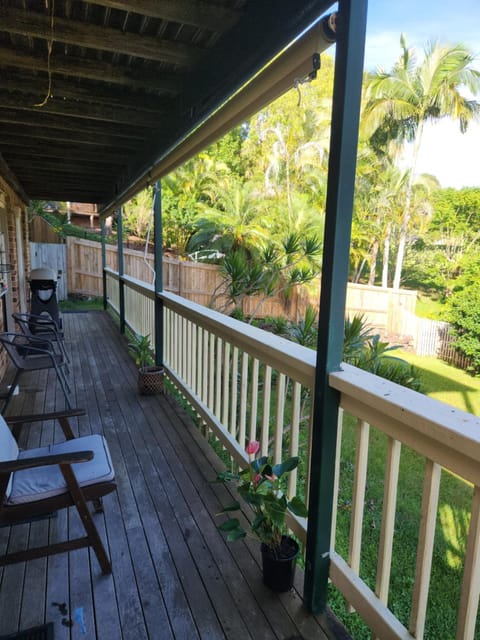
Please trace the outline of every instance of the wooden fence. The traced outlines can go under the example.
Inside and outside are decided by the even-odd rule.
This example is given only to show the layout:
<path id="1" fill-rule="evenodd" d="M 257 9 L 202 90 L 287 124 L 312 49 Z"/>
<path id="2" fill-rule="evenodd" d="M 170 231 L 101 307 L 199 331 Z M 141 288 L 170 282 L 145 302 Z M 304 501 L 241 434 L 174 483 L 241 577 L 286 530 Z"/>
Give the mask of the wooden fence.
<path id="1" fill-rule="evenodd" d="M 391 289 L 349 283 L 347 289 L 346 312 L 350 315 L 357 313 L 364 314 L 368 322 L 377 329 L 385 333 L 400 335 L 408 335 L 408 325 L 404 320 L 404 312 L 414 314 L 417 292 L 405 290 L 395 291 Z M 217 266 L 185 261 L 164 257 L 163 264 L 163 289 L 205 306 L 213 306 L 218 309 L 224 304 L 225 300 L 220 297 L 212 304 L 213 298 L 221 285 L 222 279 Z M 102 296 L 102 276 L 101 245 L 96 242 L 69 237 L 67 241 L 68 271 L 68 289 L 69 293 L 93 296 Z M 257 317 L 278 316 L 285 316 L 291 319 L 297 319 L 303 315 L 308 304 L 318 308 L 319 292 L 319 283 L 314 287 L 297 287 L 288 299 L 278 296 L 264 300 L 260 306 L 261 299 L 256 296 L 245 298 L 242 303 L 243 312 L 248 316 L 256 312 Z M 152 284 L 154 273 L 153 269 L 154 263 L 152 254 L 144 255 L 141 251 L 124 248 L 124 274 L 136 279 Z M 112 245 L 106 245 L 106 266 L 116 271 L 118 270 L 117 247 Z"/>

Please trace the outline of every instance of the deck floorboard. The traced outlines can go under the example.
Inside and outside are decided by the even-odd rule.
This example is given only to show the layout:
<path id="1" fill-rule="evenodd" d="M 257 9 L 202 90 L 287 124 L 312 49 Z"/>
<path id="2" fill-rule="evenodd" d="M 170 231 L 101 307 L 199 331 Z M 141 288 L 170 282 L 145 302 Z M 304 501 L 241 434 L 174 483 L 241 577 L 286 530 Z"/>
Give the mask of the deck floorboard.
<path id="1" fill-rule="evenodd" d="M 125 338 L 120 335 L 108 314 L 101 312 L 64 314 L 64 321 L 71 361 L 70 374 L 72 405 L 85 408 L 88 414 L 71 421 L 76 435 L 103 433 L 108 441 L 116 471 L 117 491 L 104 498 L 104 513 L 93 516 L 112 561 L 113 573 L 103 577 L 94 553 L 86 549 L 0 568 L 0 635 L 53 621 L 56 640 L 169 640 L 240 640 L 325 640 L 337 636 L 325 631 L 327 620 L 307 614 L 297 591 L 279 595 L 265 588 L 261 580 L 258 546 L 254 542 L 227 544 L 217 528 L 217 513 L 231 497 L 224 486 L 211 483 L 222 464 L 188 416 L 169 393 L 154 397 L 139 396 L 136 391 L 136 369 L 127 351 Z M 81 533 L 81 524 L 75 512 L 69 509 L 47 520 L 0 529 L 0 552 L 53 541 Z M 51 371 L 22 376 L 19 396 L 14 396 L 7 414 L 36 413 L 64 408 L 64 398 Z M 38 423 L 21 436 L 20 446 L 30 447 L 45 445 L 62 439 L 62 431 L 51 422 Z M 296 582 L 301 589 L 301 575 Z"/>

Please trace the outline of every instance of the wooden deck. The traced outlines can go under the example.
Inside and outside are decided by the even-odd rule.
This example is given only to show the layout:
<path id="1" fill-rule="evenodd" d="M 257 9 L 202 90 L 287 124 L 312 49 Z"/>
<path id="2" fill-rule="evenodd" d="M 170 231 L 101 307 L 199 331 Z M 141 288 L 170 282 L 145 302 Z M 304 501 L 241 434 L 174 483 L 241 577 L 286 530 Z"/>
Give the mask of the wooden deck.
<path id="1" fill-rule="evenodd" d="M 111 556 L 113 575 L 102 576 L 95 556 L 85 549 L 0 569 L 0 636 L 53 620 L 56 640 L 83 639 L 113 640 L 222 639 L 282 640 L 339 638 L 346 637 L 331 617 L 316 618 L 307 614 L 296 591 L 277 596 L 262 585 L 257 542 L 227 544 L 217 529 L 219 510 L 229 499 L 224 486 L 211 483 L 221 465 L 199 432 L 171 396 L 141 397 L 136 392 L 136 368 L 127 353 L 126 344 L 106 312 L 64 314 L 66 333 L 73 362 L 71 375 L 74 405 L 87 409 L 87 415 L 71 422 L 79 434 L 103 433 L 109 442 L 119 489 L 104 499 L 105 512 L 94 517 Z M 41 544 L 70 530 L 74 535 L 80 525 L 72 510 L 47 520 L 0 529 L 0 551 Z M 64 408 L 64 400 L 53 376 L 42 373 L 22 378 L 20 394 L 10 404 L 7 414 L 36 413 Z M 23 446 L 40 446 L 62 436 L 49 422 L 33 426 Z M 301 589 L 302 575 L 296 577 Z M 64 602 L 67 612 L 60 611 Z"/>

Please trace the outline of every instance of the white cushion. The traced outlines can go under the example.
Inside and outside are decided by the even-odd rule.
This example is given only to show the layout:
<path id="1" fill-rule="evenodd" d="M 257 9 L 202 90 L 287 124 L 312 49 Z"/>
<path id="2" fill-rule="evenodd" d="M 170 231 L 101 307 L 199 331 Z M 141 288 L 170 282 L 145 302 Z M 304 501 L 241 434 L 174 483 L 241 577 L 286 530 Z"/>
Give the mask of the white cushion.
<path id="1" fill-rule="evenodd" d="M 80 451 L 93 451 L 95 457 L 90 461 L 74 464 L 72 468 L 80 486 L 86 486 L 100 482 L 106 482 L 114 480 L 114 472 L 108 447 L 104 438 L 99 435 L 89 435 L 49 446 L 19 452 L 19 459 Z M 14 472 L 11 490 L 6 504 L 21 504 L 44 499 L 65 493 L 66 489 L 66 483 L 58 465 L 52 465 L 18 471 Z"/>
<path id="2" fill-rule="evenodd" d="M 13 436 L 9 427 L 2 416 L 0 416 L 0 461 L 4 461 L 17 460 L 19 453 L 19 449 L 15 439 Z M 11 474 L 6 492 L 6 497 L 8 498 L 11 492 L 12 486 L 12 480 L 13 476 Z"/>

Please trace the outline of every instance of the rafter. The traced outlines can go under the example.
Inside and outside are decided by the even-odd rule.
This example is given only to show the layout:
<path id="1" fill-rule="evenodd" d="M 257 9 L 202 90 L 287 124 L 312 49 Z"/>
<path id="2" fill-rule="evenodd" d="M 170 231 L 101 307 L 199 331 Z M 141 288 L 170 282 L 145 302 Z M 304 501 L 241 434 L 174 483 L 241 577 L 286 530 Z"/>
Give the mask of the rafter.
<path id="1" fill-rule="evenodd" d="M 151 92 L 174 95 L 178 94 L 182 85 L 181 75 L 176 75 L 160 70 L 148 70 L 140 68 L 122 66 L 99 60 L 95 60 L 63 54 L 56 52 L 50 61 L 50 69 L 53 74 L 60 74 L 76 78 L 81 78 L 119 85 L 133 89 L 147 90 Z M 47 53 L 39 55 L 33 55 L 17 50 L 13 50 L 4 46 L 0 46 L 0 66 L 48 72 Z"/>
<path id="2" fill-rule="evenodd" d="M 155 37 L 123 32 L 117 29 L 89 23 L 83 23 L 62 18 L 54 18 L 53 40 L 61 43 L 138 57 L 188 68 L 203 53 L 199 47 L 185 45 L 175 41 L 166 41 Z M 49 15 L 43 14 L 31 11 L 23 11 L 1 6 L 0 11 L 0 27 L 2 31 L 49 41 L 52 37 L 52 32 Z"/>
<path id="3" fill-rule="evenodd" d="M 198 0 L 194 3 L 187 0 L 136 0 L 132 2 L 128 0 L 85 0 L 90 3 L 130 12 L 134 12 L 154 18 L 191 25 L 203 29 L 221 32 L 230 27 L 238 20 L 241 15 L 239 11 L 232 10 L 217 4 L 213 5 L 207 2 Z"/>
<path id="4" fill-rule="evenodd" d="M 34 99 L 20 98 L 4 93 L 0 93 L 0 108 L 17 109 L 34 113 L 46 113 L 54 115 L 68 116 L 77 119 L 95 120 L 118 123 L 129 125 L 133 122 L 148 127 L 155 129 L 161 124 L 162 112 L 155 115 L 148 112 L 141 112 L 131 109 L 125 109 L 103 105 L 98 105 L 89 103 L 69 101 L 55 98 L 50 98 L 43 106 L 36 106 Z"/>
<path id="5" fill-rule="evenodd" d="M 18 146 L 30 146 L 33 140 L 43 141 L 43 144 L 50 143 L 62 143 L 73 144 L 90 152 L 96 152 L 96 147 L 105 148 L 113 148 L 121 154 L 126 153 L 131 153 L 139 148 L 139 143 L 127 138 L 121 141 L 116 137 L 100 134 L 102 133 L 87 133 L 83 131 L 66 131 L 59 129 L 35 127 L 32 123 L 32 126 L 9 126 L 0 122 L 0 136 L 3 144 L 15 144 Z"/>

